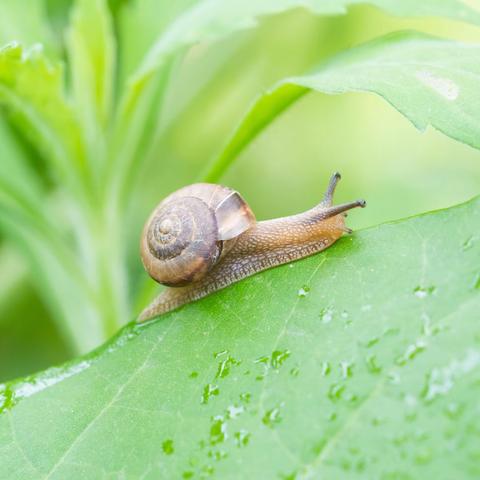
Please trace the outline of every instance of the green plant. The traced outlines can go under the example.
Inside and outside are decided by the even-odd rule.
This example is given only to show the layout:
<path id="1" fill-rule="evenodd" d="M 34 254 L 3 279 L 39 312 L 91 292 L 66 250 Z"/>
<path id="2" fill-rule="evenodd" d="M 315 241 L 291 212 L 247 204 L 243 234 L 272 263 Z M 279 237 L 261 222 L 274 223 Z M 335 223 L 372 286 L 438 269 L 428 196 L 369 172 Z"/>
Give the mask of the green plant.
<path id="1" fill-rule="evenodd" d="M 480 331 L 475 320 L 479 305 L 479 212 L 478 199 L 461 206 L 360 232 L 320 255 L 254 277 L 141 328 L 131 325 L 98 351 L 46 373 L 3 385 L 0 389 L 0 476 L 7 478 L 109 478 L 238 477 L 257 475 L 285 478 L 359 478 L 477 477 L 480 439 L 475 401 L 479 386 Z M 153 164 L 173 122 L 196 98 L 194 92 L 171 107 L 172 90 L 189 48 L 197 42 L 217 42 L 236 31 L 255 28 L 260 19 L 302 6 L 318 15 L 344 14 L 356 0 L 309 1 L 180 2 L 173 5 L 144 1 L 131 4 L 101 0 L 76 0 L 69 15 L 65 45 L 56 41 L 38 1 L 1 4 L 0 13 L 11 19 L 16 36 L 28 44 L 9 43 L 0 50 L 0 99 L 6 114 L 0 122 L 0 137 L 4 151 L 0 165 L 0 225 L 2 233 L 27 256 L 30 273 L 64 336 L 78 353 L 89 351 L 109 338 L 147 303 L 157 286 L 134 273 L 130 260 L 136 258 L 137 238 L 130 233 L 132 204 L 142 192 L 138 177 Z M 201 161 L 193 176 L 217 182 L 245 147 L 282 112 L 313 89 L 330 95 L 358 90 L 379 94 L 421 130 L 431 125 L 454 139 L 479 149 L 479 44 L 442 39 L 419 32 L 389 34 L 335 55 L 301 75 L 289 75 L 255 100 L 236 129 L 208 165 Z M 430 15 L 480 24 L 480 12 L 458 0 L 404 1 L 372 0 L 368 3 L 395 15 Z M 142 37 L 142 24 L 156 21 L 155 38 Z M 62 26 L 65 16 L 50 18 Z M 21 12 L 29 6 L 28 24 Z M 158 169 L 168 179 L 167 167 Z"/>

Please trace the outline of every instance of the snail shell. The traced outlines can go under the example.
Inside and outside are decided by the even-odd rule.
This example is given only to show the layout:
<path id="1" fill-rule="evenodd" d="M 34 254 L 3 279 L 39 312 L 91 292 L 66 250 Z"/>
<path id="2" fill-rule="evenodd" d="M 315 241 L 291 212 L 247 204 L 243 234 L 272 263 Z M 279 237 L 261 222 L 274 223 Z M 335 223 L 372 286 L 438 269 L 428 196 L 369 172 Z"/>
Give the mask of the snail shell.
<path id="1" fill-rule="evenodd" d="M 168 286 L 182 286 L 202 279 L 217 262 L 224 253 L 224 241 L 235 238 L 255 224 L 255 216 L 248 205 L 238 192 L 227 187 L 205 183 L 198 183 L 183 188 L 170 195 L 157 206 L 145 225 L 141 242 L 141 257 L 145 268 L 152 278 L 158 282 Z"/>

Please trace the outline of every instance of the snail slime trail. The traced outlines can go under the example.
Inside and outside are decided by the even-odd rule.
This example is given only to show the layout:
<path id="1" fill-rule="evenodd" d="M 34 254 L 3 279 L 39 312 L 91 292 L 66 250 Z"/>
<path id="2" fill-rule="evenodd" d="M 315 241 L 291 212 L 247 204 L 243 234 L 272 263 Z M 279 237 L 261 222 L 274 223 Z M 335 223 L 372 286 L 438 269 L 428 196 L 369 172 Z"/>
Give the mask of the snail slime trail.
<path id="1" fill-rule="evenodd" d="M 336 172 L 331 178 L 323 199 L 318 205 L 307 211 L 296 215 L 258 222 L 253 212 L 239 193 L 225 186 L 203 183 L 187 186 L 171 194 L 156 207 L 146 223 L 142 233 L 140 249 L 143 265 L 150 276 L 156 281 L 169 287 L 160 294 L 141 314 L 138 321 L 142 322 L 179 307 L 184 304 L 198 299 L 263 270 L 305 257 L 326 249 L 345 233 L 352 233 L 345 225 L 345 212 L 353 208 L 366 206 L 365 200 L 358 200 L 338 205 L 332 205 L 334 191 L 341 176 Z"/>

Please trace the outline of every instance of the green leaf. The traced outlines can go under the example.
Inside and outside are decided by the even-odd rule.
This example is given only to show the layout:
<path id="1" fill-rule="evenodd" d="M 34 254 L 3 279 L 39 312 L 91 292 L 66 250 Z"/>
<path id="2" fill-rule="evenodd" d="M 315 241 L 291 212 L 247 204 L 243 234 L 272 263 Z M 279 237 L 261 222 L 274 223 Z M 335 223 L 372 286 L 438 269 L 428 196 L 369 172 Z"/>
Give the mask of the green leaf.
<path id="1" fill-rule="evenodd" d="M 0 48 L 0 105 L 4 105 L 21 129 L 41 152 L 56 176 L 78 193 L 82 188 L 81 180 L 86 178 L 85 158 L 81 136 L 77 121 L 64 95 L 63 76 L 63 69 L 60 63 L 51 64 L 39 44 L 25 50 L 15 42 Z"/>
<path id="2" fill-rule="evenodd" d="M 145 54 L 155 41 L 168 29 L 173 21 L 199 0 L 178 0 L 174 2 L 158 2 L 158 0 L 131 0 L 118 6 L 116 13 L 119 42 L 122 46 L 119 52 L 120 82 L 123 85 L 128 77 L 137 69 Z"/>
<path id="3" fill-rule="evenodd" d="M 206 176 L 208 181 L 217 181 L 235 158 L 257 135 L 287 108 L 307 93 L 314 91 L 330 94 L 360 91 L 376 93 L 382 97 L 410 120 L 418 129 L 423 130 L 430 125 L 447 135 L 473 147 L 480 148 L 480 105 L 477 94 L 480 75 L 480 45 L 457 42 L 436 38 L 413 32 L 401 32 L 386 36 L 340 54 L 308 74 L 283 80 L 255 101 L 220 154 L 212 163 Z"/>
<path id="4" fill-rule="evenodd" d="M 477 315 L 480 307 L 480 198 L 460 206 L 360 232 L 343 239 L 324 252 L 301 261 L 264 272 L 141 327 L 129 325 L 110 345 L 72 364 L 2 387 L 3 414 L 0 418 L 0 477 L 9 479 L 38 478 L 200 478 L 210 475 L 220 478 L 443 478 L 477 479 L 480 474 L 480 422 L 478 412 L 480 388 L 480 326 Z"/>
<path id="5" fill-rule="evenodd" d="M 348 7 L 357 4 L 368 3 L 395 15 L 420 16 L 424 15 L 439 16 L 480 24 L 480 12 L 457 0 L 445 0 L 441 2 L 437 0 L 428 0 L 421 2 L 410 0 L 399 2 L 395 0 L 332 0 L 311 0 L 307 2 L 295 0 L 268 0 L 260 2 L 253 0 L 224 2 L 220 0 L 214 1 L 200 1 L 193 7 L 185 12 L 155 43 L 146 57 L 136 79 L 141 84 L 155 69 L 159 67 L 170 54 L 180 47 L 193 44 L 200 41 L 212 41 L 236 31 L 255 26 L 259 17 L 277 14 L 290 9 L 302 7 L 310 10 L 317 14 L 330 15 L 346 13 Z"/>
<path id="6" fill-rule="evenodd" d="M 103 331 L 97 332 L 97 327 L 86 319 L 92 313 L 87 302 L 91 295 L 90 288 L 82 274 L 81 268 L 70 247 L 71 241 L 65 237 L 65 222 L 56 222 L 59 212 L 52 208 L 52 199 L 30 167 L 24 151 L 19 144 L 4 119 L 0 116 L 0 143 L 2 147 L 2 160 L 0 164 L 0 230 L 4 239 L 21 252 L 23 258 L 30 261 L 28 274 L 31 281 L 42 294 L 45 302 L 51 309 L 52 316 L 58 323 L 59 331 L 64 332 L 64 336 L 76 352 L 84 352 L 104 339 Z M 9 291 L 21 278 L 21 272 L 9 271 L 8 263 L 2 262 L 1 268 L 10 289 L 2 288 L 1 303 L 4 295 L 10 297 Z"/>
<path id="7" fill-rule="evenodd" d="M 72 19 L 68 35 L 69 58 L 71 64 L 75 106 L 81 119 L 86 142 L 90 151 L 91 169 L 99 168 L 105 160 L 105 137 L 110 118 L 113 103 L 116 49 L 111 16 L 106 0 L 78 0 L 72 14 Z"/>
<path id="8" fill-rule="evenodd" d="M 162 30 L 141 63 L 130 79 L 120 101 L 119 113 L 115 129 L 116 147 L 112 156 L 118 159 L 115 169 L 111 169 L 110 175 L 117 177 L 114 183 L 119 185 L 113 194 L 121 196 L 131 180 L 130 174 L 139 170 L 139 166 L 146 156 L 141 149 L 142 137 L 139 132 L 155 131 L 156 126 L 151 124 L 152 116 L 158 119 L 161 115 L 163 82 L 168 83 L 160 72 L 170 69 L 177 55 L 196 43 L 216 41 L 236 31 L 255 27 L 262 17 L 277 14 L 297 8 L 305 8 L 317 14 L 328 15 L 345 14 L 351 5 L 368 3 L 396 15 L 420 16 L 425 15 L 438 16 L 480 24 L 480 12 L 458 0 L 428 0 L 420 2 L 413 0 L 399 2 L 395 0 L 310 0 L 306 2 L 295 0 L 268 0 L 260 2 L 256 0 L 240 1 L 200 0 L 188 8 L 191 2 L 184 0 L 186 4 L 166 9 L 165 19 L 177 11 L 183 12 L 166 28 Z M 137 38 L 132 38 L 132 43 L 136 44 Z M 147 0 L 140 4 L 150 4 Z"/>

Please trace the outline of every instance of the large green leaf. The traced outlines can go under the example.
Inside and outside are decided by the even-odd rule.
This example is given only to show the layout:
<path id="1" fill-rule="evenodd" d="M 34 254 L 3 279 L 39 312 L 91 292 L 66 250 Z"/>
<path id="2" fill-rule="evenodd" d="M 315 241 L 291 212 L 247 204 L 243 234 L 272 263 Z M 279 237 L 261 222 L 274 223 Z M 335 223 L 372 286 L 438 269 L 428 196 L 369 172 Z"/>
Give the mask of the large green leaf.
<path id="1" fill-rule="evenodd" d="M 476 148 L 480 148 L 480 106 L 478 94 L 478 84 L 480 77 L 480 45 L 457 42 L 436 38 L 413 32 L 401 32 L 386 36 L 340 54 L 308 74 L 285 79 L 256 100 L 218 157 L 214 161 L 207 175 L 210 181 L 217 180 L 239 153 L 267 126 L 281 113 L 304 95 L 312 91 L 334 94 L 356 91 L 372 92 L 381 96 L 403 114 L 418 128 L 423 131 L 430 124 L 447 135 Z"/>
<path id="2" fill-rule="evenodd" d="M 257 275 L 142 327 L 129 325 L 110 345 L 77 362 L 3 387 L 3 413 L 0 417 L 0 477 L 9 479 L 144 478 L 370 478 L 393 479 L 434 478 L 478 478 L 480 474 L 480 421 L 478 401 L 480 390 L 480 325 L 477 318 L 480 305 L 480 198 L 458 207 L 363 231 L 343 239 L 322 254 Z"/>
<path id="3" fill-rule="evenodd" d="M 145 132 L 155 131 L 155 122 L 152 126 L 152 117 L 160 118 L 159 83 L 162 90 L 165 79 L 160 73 L 164 70 L 167 77 L 173 61 L 187 48 L 198 43 L 217 41 L 237 31 L 255 27 L 262 17 L 274 15 L 297 8 L 303 8 L 320 15 L 332 15 L 345 14 L 350 6 L 361 4 L 370 4 L 394 15 L 415 16 L 431 15 L 466 21 L 480 26 L 480 11 L 459 0 L 425 0 L 421 2 L 414 0 L 311 0 L 307 1 L 291 0 L 232 0 L 228 2 L 221 0 L 199 0 L 195 2 L 184 0 L 173 8 L 160 7 L 158 15 L 167 18 L 178 12 L 178 16 L 170 22 L 168 28 L 160 29 L 160 33 L 135 72 L 131 76 L 120 103 L 119 116 L 115 131 L 118 145 L 115 152 L 117 162 L 110 175 L 118 179 L 120 193 L 131 181 L 131 171 L 138 171 L 138 166 L 146 157 L 141 150 Z M 142 34 L 137 34 L 138 29 L 133 29 L 133 45 Z M 137 2 L 142 6 L 151 3 L 147 0 Z"/>
<path id="4" fill-rule="evenodd" d="M 198 2 L 181 16 L 158 39 L 149 52 L 138 74 L 140 83 L 164 62 L 166 57 L 180 47 L 193 44 L 199 41 L 218 39 L 234 31 L 252 27 L 256 25 L 259 17 L 276 14 L 295 8 L 306 8 L 318 14 L 330 15 L 346 13 L 348 7 L 362 3 L 368 3 L 395 15 L 416 16 L 425 15 L 440 16 L 480 24 L 480 12 L 457 0 L 425 0 L 421 2 L 410 0 L 400 2 L 396 0 L 332 0 L 311 0 L 307 2 L 295 0 L 267 0 L 260 2 L 253 0 L 224 2 L 220 0 L 208 1 L 198 1 Z"/>

